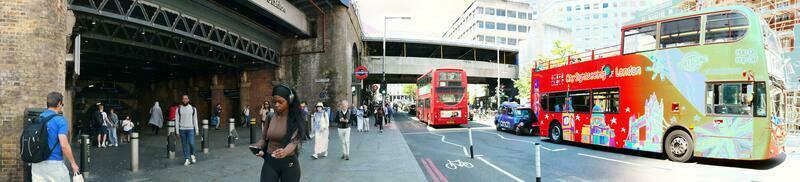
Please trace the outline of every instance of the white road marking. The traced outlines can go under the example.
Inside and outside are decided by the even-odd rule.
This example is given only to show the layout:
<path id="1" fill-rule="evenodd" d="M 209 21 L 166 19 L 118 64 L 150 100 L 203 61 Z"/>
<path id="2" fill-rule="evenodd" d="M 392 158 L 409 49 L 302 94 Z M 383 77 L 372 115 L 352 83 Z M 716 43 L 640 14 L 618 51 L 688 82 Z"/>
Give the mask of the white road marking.
<path id="1" fill-rule="evenodd" d="M 642 165 L 633 163 L 619 160 L 613 159 L 597 156 L 587 154 L 579 153 L 578 154 L 578 155 L 599 159 L 615 162 L 631 165 L 636 166 L 644 166 Z"/>
<path id="2" fill-rule="evenodd" d="M 430 127 L 428 127 L 428 130 L 431 131 L 465 131 L 469 129 L 470 128 L 456 128 L 438 129 Z M 473 130 L 489 130 L 494 129 L 493 127 L 474 127 Z"/>
<path id="3" fill-rule="evenodd" d="M 446 137 L 443 135 L 438 134 L 434 133 L 429 133 L 433 135 L 441 136 L 441 140 L 444 144 L 445 143 L 452 145 L 457 146 L 462 148 L 465 155 L 465 156 L 469 157 L 469 154 L 467 150 L 464 146 L 453 143 L 446 141 L 445 142 Z"/>
<path id="4" fill-rule="evenodd" d="M 490 166 L 494 168 L 504 174 L 510 177 L 516 181 L 519 182 L 524 182 L 524 181 L 508 172 L 502 169 L 486 160 L 481 157 L 475 157 Z"/>
<path id="5" fill-rule="evenodd" d="M 506 138 L 500 134 L 483 131 L 479 131 L 477 132 L 481 132 L 489 134 L 493 134 L 501 138 L 502 139 L 507 140 L 520 142 L 532 144 L 535 144 L 535 142 L 522 140 L 516 139 L 512 139 Z M 567 150 L 566 148 L 552 149 L 551 149 L 540 144 L 543 149 L 553 152 L 563 151 Z"/>
<path id="6" fill-rule="evenodd" d="M 570 178 L 571 178 L 578 181 L 589 182 L 588 180 L 583 179 L 576 176 L 570 176 Z"/>

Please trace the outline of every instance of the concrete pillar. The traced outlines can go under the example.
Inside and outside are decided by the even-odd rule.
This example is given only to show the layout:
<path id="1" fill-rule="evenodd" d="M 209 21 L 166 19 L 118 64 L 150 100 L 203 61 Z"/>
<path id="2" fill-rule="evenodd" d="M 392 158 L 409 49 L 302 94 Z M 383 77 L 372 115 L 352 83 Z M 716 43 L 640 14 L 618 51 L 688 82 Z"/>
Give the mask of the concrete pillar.
<path id="1" fill-rule="evenodd" d="M 250 110 L 251 117 L 256 115 L 253 114 L 257 114 L 257 112 L 253 112 L 253 108 L 257 108 L 252 103 L 251 105 L 250 88 L 251 84 L 249 80 L 248 79 L 247 71 L 243 71 L 241 75 L 242 75 L 239 86 L 240 88 L 240 108 L 244 109 L 246 105 L 250 105 L 251 107 L 251 112 Z M 244 121 L 247 122 L 249 121 Z"/>
<path id="2" fill-rule="evenodd" d="M 0 137 L 0 145 L 3 149 L 0 153 L 0 181 L 23 181 L 24 177 L 23 166 L 19 154 L 19 137 L 22 130 L 24 112 L 26 108 L 41 108 L 46 107 L 46 95 L 50 92 L 59 92 L 64 94 L 66 82 L 66 67 L 67 41 L 68 29 L 66 21 L 67 9 L 65 0 L 27 0 L 23 1 L 0 1 L 0 11 L 2 15 L 0 21 L 0 61 L 0 92 L 0 127 L 3 133 Z"/>
<path id="3" fill-rule="evenodd" d="M 223 110 L 220 117 L 223 118 L 228 118 L 229 114 L 223 111 L 228 110 L 231 106 L 223 104 L 224 96 L 224 87 L 218 74 L 214 74 L 212 77 L 211 94 L 211 104 L 212 108 L 218 104 L 222 104 Z M 221 120 L 219 124 L 224 125 L 228 123 L 227 120 Z"/>
<path id="4" fill-rule="evenodd" d="M 73 119 L 75 119 L 74 114 L 74 105 L 73 107 L 74 99 L 74 93 L 71 88 L 66 88 L 63 94 L 65 99 L 63 101 L 64 107 L 62 111 L 63 112 L 63 116 L 67 119 L 68 125 L 68 134 L 67 136 L 71 142 L 73 134 L 77 128 L 74 123 L 78 123 Z"/>

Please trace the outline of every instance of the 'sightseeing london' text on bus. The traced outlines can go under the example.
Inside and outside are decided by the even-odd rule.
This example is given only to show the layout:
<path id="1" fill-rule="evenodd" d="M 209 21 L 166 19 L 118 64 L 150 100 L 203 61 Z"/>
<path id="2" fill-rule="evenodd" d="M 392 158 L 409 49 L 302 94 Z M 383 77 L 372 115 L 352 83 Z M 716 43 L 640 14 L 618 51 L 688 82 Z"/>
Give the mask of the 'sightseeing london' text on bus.
<path id="1" fill-rule="evenodd" d="M 671 160 L 684 162 L 696 157 L 744 160 L 762 160 L 772 158 L 783 152 L 785 138 L 784 63 L 780 56 L 782 51 L 773 32 L 761 18 L 748 8 L 737 6 L 733 7 L 711 8 L 658 20 L 638 23 L 622 27 L 622 45 L 609 52 L 595 51 L 562 59 L 537 62 L 532 72 L 531 101 L 541 125 L 540 134 L 556 142 L 569 141 L 612 147 L 663 153 Z"/>
<path id="2" fill-rule="evenodd" d="M 418 119 L 431 125 L 454 125 L 467 124 L 468 120 L 468 116 L 467 77 L 466 72 L 460 69 L 433 69 L 417 79 L 417 96 L 416 101 L 418 110 L 417 115 Z"/>

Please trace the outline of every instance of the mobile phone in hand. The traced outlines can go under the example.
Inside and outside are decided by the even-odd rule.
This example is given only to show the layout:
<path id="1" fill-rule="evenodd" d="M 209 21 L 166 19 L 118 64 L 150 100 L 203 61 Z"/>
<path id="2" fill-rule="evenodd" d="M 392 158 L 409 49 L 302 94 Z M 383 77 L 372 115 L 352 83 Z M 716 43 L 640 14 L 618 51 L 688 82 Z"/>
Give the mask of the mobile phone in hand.
<path id="1" fill-rule="evenodd" d="M 255 155 L 258 154 L 261 150 L 262 149 L 255 146 L 249 146 L 250 151 Z"/>

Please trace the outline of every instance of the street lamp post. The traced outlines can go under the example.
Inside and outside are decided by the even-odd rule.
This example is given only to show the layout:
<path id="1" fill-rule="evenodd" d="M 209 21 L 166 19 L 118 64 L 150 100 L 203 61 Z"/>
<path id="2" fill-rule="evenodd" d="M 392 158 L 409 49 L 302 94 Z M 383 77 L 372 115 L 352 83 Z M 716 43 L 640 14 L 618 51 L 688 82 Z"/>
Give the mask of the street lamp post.
<path id="1" fill-rule="evenodd" d="M 497 62 L 496 66 L 497 74 L 496 96 L 497 102 L 497 111 L 499 111 L 501 102 L 500 95 L 500 53 L 500 45 L 497 39 L 496 38 L 495 42 L 497 50 Z"/>
<path id="2" fill-rule="evenodd" d="M 396 17 L 387 16 L 385 17 L 384 18 L 384 27 L 382 43 L 383 50 L 382 59 L 382 78 L 381 83 L 385 83 L 385 69 L 386 49 L 386 44 L 387 24 L 388 20 L 395 19 L 409 20 L 412 18 L 410 17 L 404 16 L 400 17 L 394 16 Z M 382 101 L 383 99 L 385 104 L 385 100 L 386 94 L 381 92 L 382 97 Z M 382 89 L 380 90 L 385 90 L 385 88 L 380 88 Z M 382 87 L 385 85 L 381 85 Z"/>

